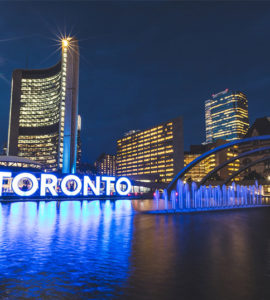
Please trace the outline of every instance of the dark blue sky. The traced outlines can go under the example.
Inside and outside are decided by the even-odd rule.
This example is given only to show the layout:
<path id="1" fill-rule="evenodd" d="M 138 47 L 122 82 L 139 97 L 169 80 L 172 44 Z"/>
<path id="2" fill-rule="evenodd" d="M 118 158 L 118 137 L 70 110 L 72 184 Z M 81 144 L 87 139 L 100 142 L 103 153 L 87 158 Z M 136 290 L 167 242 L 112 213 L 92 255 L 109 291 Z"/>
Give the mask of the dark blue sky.
<path id="1" fill-rule="evenodd" d="M 74 33 L 79 40 L 81 56 L 80 74 L 79 111 L 82 117 L 83 160 L 93 162 L 101 152 L 115 152 L 117 138 L 130 129 L 144 129 L 180 115 L 184 116 L 185 148 L 204 141 L 204 102 L 212 94 L 228 88 L 245 92 L 249 101 L 249 113 L 251 122 L 258 117 L 270 115 L 269 95 L 270 91 L 270 2 L 99 2 L 10 2 L 0 2 L 0 93 L 1 99 L 0 122 L 1 130 L 0 143 L 4 143 L 7 137 L 10 91 L 10 81 L 13 69 L 25 67 L 28 60 L 28 68 L 43 68 L 55 64 L 59 58 L 59 53 L 52 54 L 57 48 L 55 38 L 61 32 Z"/>

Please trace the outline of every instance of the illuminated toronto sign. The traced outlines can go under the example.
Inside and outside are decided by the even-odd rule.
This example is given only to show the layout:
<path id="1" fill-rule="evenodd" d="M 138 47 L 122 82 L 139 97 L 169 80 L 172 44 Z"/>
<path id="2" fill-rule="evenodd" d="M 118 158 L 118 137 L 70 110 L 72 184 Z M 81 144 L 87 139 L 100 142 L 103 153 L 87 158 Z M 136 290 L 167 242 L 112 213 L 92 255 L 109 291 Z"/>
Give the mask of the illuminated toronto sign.
<path id="1" fill-rule="evenodd" d="M 3 182 L 8 180 L 11 184 L 11 188 L 15 195 L 26 197 L 34 195 L 45 196 L 57 196 L 61 195 L 70 196 L 75 196 L 79 195 L 88 196 L 93 195 L 98 196 L 104 194 L 108 196 L 115 192 L 121 196 L 127 196 L 131 191 L 132 185 L 130 181 L 127 177 L 121 177 L 117 178 L 113 176 L 97 176 L 93 179 L 88 176 L 84 176 L 81 178 L 73 174 L 69 174 L 60 178 L 53 174 L 43 173 L 38 176 L 28 172 L 25 172 L 17 174 L 13 177 L 11 172 L 0 172 L 0 196 L 2 196 L 3 190 Z"/>

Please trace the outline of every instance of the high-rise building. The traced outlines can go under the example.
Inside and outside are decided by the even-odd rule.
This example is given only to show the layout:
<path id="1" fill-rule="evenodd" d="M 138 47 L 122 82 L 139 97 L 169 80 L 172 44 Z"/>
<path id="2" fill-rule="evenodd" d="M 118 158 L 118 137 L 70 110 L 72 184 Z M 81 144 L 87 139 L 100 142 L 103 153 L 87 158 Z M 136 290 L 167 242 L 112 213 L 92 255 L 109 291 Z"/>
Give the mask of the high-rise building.
<path id="1" fill-rule="evenodd" d="M 205 112 L 206 134 L 206 143 L 212 143 L 218 139 L 222 139 L 230 141 L 243 138 L 247 132 L 249 127 L 248 110 L 248 103 L 246 95 L 241 92 L 236 92 L 230 91 L 227 89 L 217 94 L 213 94 L 211 99 L 205 101 Z"/>
<path id="2" fill-rule="evenodd" d="M 97 160 L 94 164 L 98 174 L 105 175 L 110 175 L 115 176 L 116 174 L 116 157 L 115 155 L 107 154 L 103 153 Z"/>
<path id="3" fill-rule="evenodd" d="M 127 135 L 117 141 L 117 176 L 131 176 L 134 180 L 145 177 L 153 178 L 152 180 L 166 183 L 170 182 L 173 178 L 183 167 L 184 160 L 183 145 L 183 138 L 182 117 L 177 118 L 169 121 L 149 129 L 141 131 L 132 131 Z"/>
<path id="4" fill-rule="evenodd" d="M 77 170 L 81 164 L 82 151 L 81 142 L 81 117 L 82 116 L 78 115 L 77 132 L 77 160 L 76 162 Z"/>
<path id="5" fill-rule="evenodd" d="M 77 136 L 78 92 L 79 58 L 78 40 L 69 37 L 62 40 L 62 53 L 61 60 L 54 66 L 47 69 L 31 70 L 26 70 L 18 69 L 13 72 L 12 79 L 9 124 L 7 155 L 20 156 L 37 162 L 43 165 L 45 170 L 52 171 L 59 171 L 64 173 L 75 172 L 76 168 Z"/>

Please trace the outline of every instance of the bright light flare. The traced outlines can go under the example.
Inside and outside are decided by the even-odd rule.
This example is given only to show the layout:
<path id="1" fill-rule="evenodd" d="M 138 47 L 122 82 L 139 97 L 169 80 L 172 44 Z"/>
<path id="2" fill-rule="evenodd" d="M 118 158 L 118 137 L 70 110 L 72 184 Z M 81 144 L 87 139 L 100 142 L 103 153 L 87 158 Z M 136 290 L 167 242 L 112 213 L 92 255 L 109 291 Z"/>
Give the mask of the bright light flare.
<path id="1" fill-rule="evenodd" d="M 69 40 L 67 39 L 62 39 L 62 46 L 64 47 L 68 47 L 69 45 Z"/>
<path id="2" fill-rule="evenodd" d="M 75 46 L 74 39 L 69 35 L 60 35 L 62 36 L 58 37 L 59 48 L 61 49 L 61 48 L 65 50 L 71 51 L 75 51 L 76 52 L 77 50 Z"/>

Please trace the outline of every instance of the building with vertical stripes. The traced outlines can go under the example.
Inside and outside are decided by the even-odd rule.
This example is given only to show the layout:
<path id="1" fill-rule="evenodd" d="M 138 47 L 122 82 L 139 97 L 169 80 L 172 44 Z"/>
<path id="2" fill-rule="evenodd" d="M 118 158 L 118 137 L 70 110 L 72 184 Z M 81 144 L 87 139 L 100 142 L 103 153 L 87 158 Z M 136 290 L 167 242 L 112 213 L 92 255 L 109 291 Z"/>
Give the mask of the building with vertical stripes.
<path id="1" fill-rule="evenodd" d="M 23 157 L 40 163 L 46 171 L 58 171 L 64 173 L 76 172 L 77 132 L 78 100 L 79 55 L 78 41 L 74 38 L 69 37 L 62 40 L 62 53 L 60 61 L 54 66 L 46 69 L 30 70 L 25 70 L 19 69 L 14 71 L 12 77 L 8 138 L 7 149 L 7 155 Z"/>

